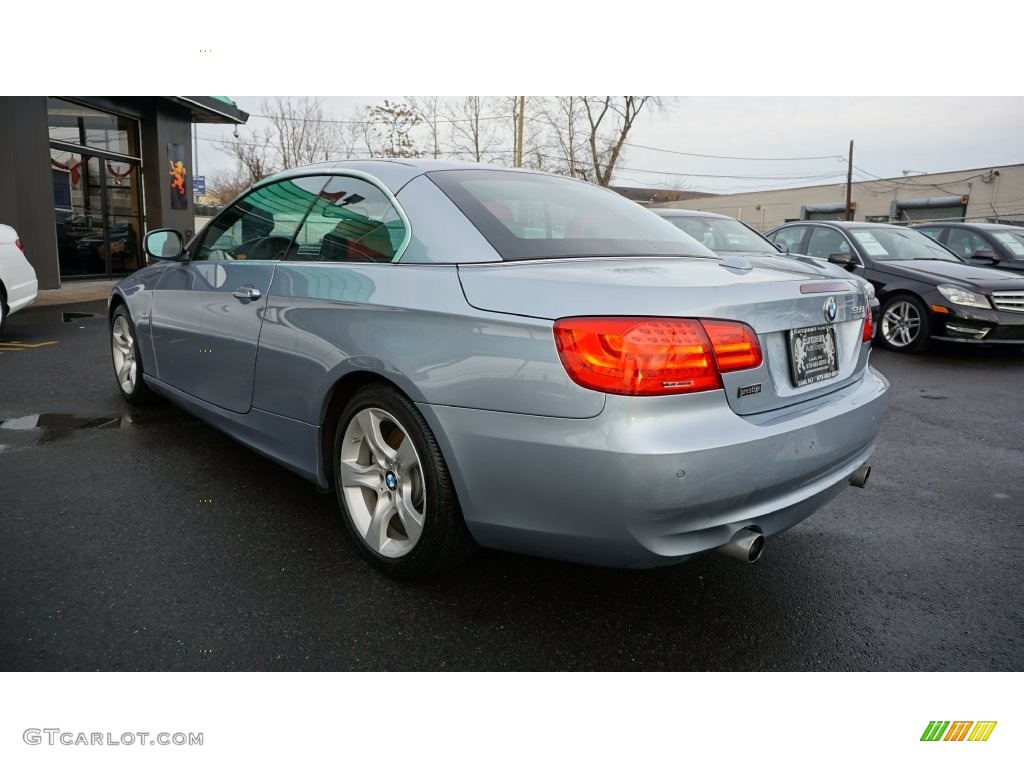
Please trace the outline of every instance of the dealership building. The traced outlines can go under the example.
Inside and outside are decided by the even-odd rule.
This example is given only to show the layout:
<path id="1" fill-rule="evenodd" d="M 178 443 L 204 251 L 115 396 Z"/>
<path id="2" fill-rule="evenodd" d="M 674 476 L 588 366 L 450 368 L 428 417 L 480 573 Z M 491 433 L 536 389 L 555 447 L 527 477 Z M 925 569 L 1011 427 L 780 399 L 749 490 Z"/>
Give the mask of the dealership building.
<path id="1" fill-rule="evenodd" d="M 0 222 L 14 227 L 37 274 L 40 289 L 59 288 L 62 281 L 79 278 L 107 278 L 129 273 L 142 265 L 141 234 L 150 229 L 170 226 L 184 232 L 194 228 L 192 125 L 196 123 L 244 124 L 249 116 L 226 97 L 0 97 L 0 162 L 13 181 L 0 189 Z"/>
<path id="2" fill-rule="evenodd" d="M 894 178 L 882 178 L 855 182 L 850 185 L 852 220 L 882 223 L 903 223 L 944 220 L 991 222 L 1024 225 L 1024 163 L 939 173 L 920 174 L 913 172 Z M 684 201 L 664 203 L 663 207 L 683 208 L 717 213 L 734 217 L 763 232 L 786 222 L 804 220 L 841 220 L 846 218 L 847 184 L 834 184 L 728 195 L 694 196 Z"/>

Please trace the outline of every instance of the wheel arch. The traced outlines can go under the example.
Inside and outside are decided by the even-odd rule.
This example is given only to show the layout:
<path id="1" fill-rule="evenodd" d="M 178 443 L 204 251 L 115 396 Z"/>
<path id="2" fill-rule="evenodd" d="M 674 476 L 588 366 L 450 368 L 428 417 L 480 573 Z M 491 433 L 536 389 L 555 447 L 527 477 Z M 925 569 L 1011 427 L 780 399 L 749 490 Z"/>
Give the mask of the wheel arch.
<path id="1" fill-rule="evenodd" d="M 414 402 L 414 397 L 394 380 L 376 371 L 357 370 L 346 373 L 336 380 L 328 390 L 321 406 L 320 419 L 320 436 L 318 448 L 320 460 L 327 488 L 334 487 L 334 474 L 333 459 L 335 434 L 339 419 L 346 405 L 356 392 L 369 385 L 380 384 L 390 387 Z"/>
<path id="2" fill-rule="evenodd" d="M 111 295 L 108 305 L 108 324 L 113 321 L 113 314 L 119 306 L 123 306 L 127 307 L 127 300 L 119 293 L 114 291 Z"/>
<path id="3" fill-rule="evenodd" d="M 930 305 L 927 299 L 920 293 L 905 285 L 899 285 L 891 288 L 884 293 L 878 292 L 877 295 L 880 311 L 883 310 L 885 305 L 890 301 L 904 296 L 908 296 L 915 299 L 925 306 L 926 310 L 930 311 Z"/>

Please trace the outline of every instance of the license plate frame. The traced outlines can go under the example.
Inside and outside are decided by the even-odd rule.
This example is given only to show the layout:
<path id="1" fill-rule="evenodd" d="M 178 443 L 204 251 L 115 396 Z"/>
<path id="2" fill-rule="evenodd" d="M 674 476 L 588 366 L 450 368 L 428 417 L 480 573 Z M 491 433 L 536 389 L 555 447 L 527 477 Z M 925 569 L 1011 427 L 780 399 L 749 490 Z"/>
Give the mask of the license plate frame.
<path id="1" fill-rule="evenodd" d="M 834 326 L 826 324 L 788 330 L 788 337 L 790 368 L 793 383 L 796 388 L 807 386 L 838 377 L 839 373 L 838 356 Z"/>

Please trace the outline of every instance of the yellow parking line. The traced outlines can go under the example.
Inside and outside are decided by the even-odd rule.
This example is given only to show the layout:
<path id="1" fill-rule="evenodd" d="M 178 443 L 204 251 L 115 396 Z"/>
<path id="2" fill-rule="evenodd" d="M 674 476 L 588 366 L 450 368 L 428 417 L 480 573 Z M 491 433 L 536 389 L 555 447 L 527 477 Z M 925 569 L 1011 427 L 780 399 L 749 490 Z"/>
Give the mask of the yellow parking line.
<path id="1" fill-rule="evenodd" d="M 8 342 L 0 341 L 0 350 L 11 351 L 16 351 L 26 349 L 32 349 L 60 343 L 57 341 L 47 341 L 34 344 L 30 344 L 19 342 Z"/>

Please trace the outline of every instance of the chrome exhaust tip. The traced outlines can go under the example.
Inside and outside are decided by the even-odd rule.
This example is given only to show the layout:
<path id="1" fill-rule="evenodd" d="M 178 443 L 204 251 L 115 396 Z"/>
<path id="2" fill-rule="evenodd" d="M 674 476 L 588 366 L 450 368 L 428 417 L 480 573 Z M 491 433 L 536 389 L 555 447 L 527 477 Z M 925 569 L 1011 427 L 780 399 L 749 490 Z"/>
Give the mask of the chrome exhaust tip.
<path id="1" fill-rule="evenodd" d="M 871 468 L 869 464 L 864 464 L 855 471 L 849 478 L 850 485 L 859 488 L 864 488 L 866 485 L 871 472 Z"/>
<path id="2" fill-rule="evenodd" d="M 717 551 L 721 553 L 748 563 L 753 563 L 759 559 L 763 551 L 765 538 L 761 533 L 750 529 L 742 529 L 736 533 L 728 543 L 718 548 Z"/>

